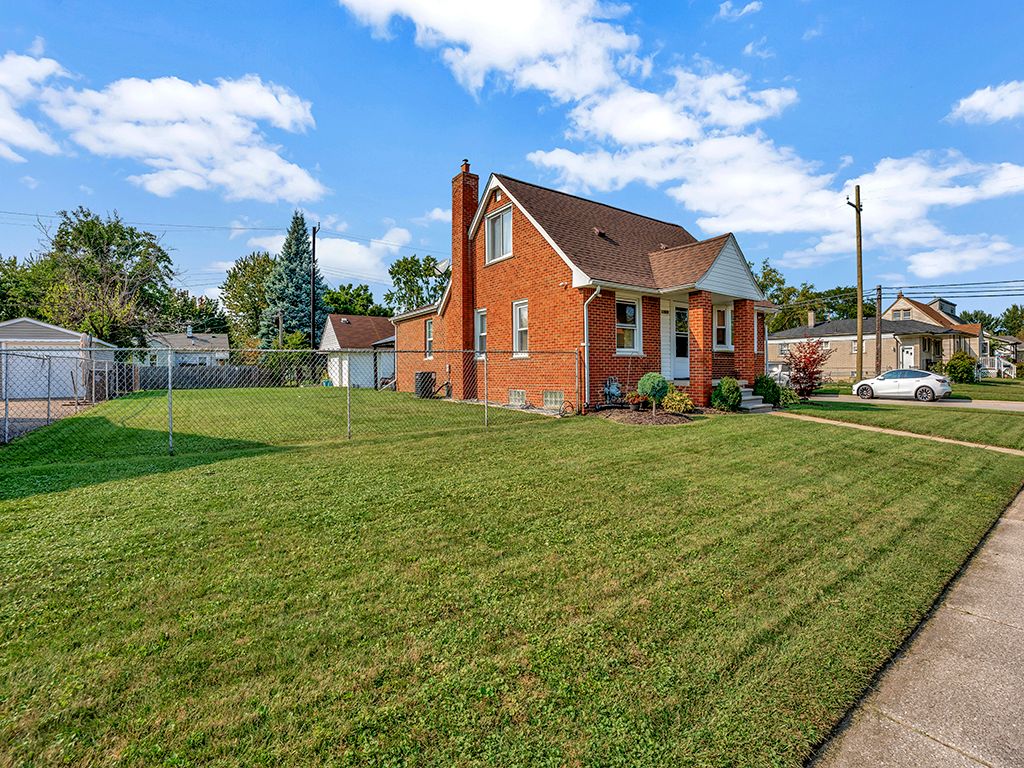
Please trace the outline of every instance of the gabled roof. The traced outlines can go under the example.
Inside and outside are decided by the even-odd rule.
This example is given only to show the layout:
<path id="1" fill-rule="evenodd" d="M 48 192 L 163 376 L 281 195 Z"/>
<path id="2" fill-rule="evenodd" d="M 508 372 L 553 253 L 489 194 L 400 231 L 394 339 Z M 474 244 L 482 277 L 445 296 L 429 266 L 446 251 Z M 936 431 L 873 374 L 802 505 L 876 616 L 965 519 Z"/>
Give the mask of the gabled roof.
<path id="1" fill-rule="evenodd" d="M 569 262 L 593 281 L 645 288 L 657 288 L 658 284 L 653 272 L 649 253 L 694 243 L 697 239 L 681 226 L 512 178 L 501 174 L 493 174 L 492 180 L 497 181 L 514 200 L 538 225 Z M 471 225 L 470 236 L 479 224 L 479 215 Z"/>
<path id="2" fill-rule="evenodd" d="M 394 328 L 390 317 L 338 314 L 330 314 L 328 320 L 337 341 L 339 349 L 359 349 L 371 347 L 374 343 L 394 334 Z"/>
<path id="3" fill-rule="evenodd" d="M 770 335 L 768 340 L 788 340 L 808 338 L 824 338 L 832 336 L 842 336 L 857 335 L 857 320 L 852 318 L 830 321 L 813 326 L 815 327 L 803 326 L 779 331 Z M 955 331 L 945 327 L 913 320 L 892 320 L 882 319 L 881 328 L 883 335 L 915 335 L 930 334 L 934 335 L 955 333 Z M 864 336 L 869 337 L 874 334 L 875 321 L 873 317 L 864 319 Z"/>
<path id="4" fill-rule="evenodd" d="M 218 350 L 228 350 L 230 346 L 227 334 L 216 334 L 194 333 L 190 336 L 186 333 L 157 333 L 147 335 L 146 339 L 149 344 L 177 350 L 192 349 L 209 351 Z"/>
<path id="5" fill-rule="evenodd" d="M 654 287 L 665 288 L 695 284 L 707 273 L 731 235 L 725 234 L 710 239 L 679 246 L 653 251 L 648 255 Z"/>

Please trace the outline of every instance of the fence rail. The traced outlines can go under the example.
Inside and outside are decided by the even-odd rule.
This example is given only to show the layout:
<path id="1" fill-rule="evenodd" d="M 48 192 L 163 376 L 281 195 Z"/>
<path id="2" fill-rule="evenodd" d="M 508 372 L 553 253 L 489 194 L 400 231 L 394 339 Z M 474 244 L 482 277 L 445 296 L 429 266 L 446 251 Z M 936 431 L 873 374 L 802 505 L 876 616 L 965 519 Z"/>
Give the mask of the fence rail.
<path id="1" fill-rule="evenodd" d="M 194 350 L 51 348 L 0 349 L 0 392 L 4 401 L 0 432 L 0 463 L 65 461 L 287 445 L 337 439 L 374 438 L 405 434 L 510 426 L 578 412 L 582 399 L 578 350 L 517 353 L 507 351 L 356 349 L 322 350 L 227 349 L 212 365 L 196 365 Z"/>

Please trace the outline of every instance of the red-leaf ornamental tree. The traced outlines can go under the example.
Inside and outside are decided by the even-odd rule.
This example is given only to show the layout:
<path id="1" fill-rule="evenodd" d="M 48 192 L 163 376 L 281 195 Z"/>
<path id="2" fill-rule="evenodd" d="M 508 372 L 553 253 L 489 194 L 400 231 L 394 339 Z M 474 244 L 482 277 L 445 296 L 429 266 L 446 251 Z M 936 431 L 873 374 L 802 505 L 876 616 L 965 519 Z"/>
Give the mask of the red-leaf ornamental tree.
<path id="1" fill-rule="evenodd" d="M 790 345 L 784 356 L 784 360 L 790 367 L 790 385 L 800 398 L 808 398 L 826 379 L 824 372 L 825 364 L 833 352 L 822 341 L 810 339 Z"/>

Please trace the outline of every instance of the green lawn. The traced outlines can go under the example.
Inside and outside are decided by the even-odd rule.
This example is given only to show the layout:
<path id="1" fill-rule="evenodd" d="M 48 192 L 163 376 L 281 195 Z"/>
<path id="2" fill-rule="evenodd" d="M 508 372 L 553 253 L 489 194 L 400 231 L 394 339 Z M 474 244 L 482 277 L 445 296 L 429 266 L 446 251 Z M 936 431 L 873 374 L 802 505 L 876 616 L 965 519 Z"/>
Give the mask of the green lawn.
<path id="1" fill-rule="evenodd" d="M 299 444 L 346 438 L 348 398 L 344 389 L 324 387 L 288 388 L 206 389 L 178 390 L 173 393 L 174 451 L 181 454 Z M 45 461 L 90 460 L 135 456 L 157 456 L 169 453 L 167 391 L 144 391 L 101 404 L 55 423 L 51 428 L 31 432 L 0 449 L 0 464 L 30 464 Z M 426 434 L 449 430 L 482 429 L 483 407 L 414 398 L 411 394 L 357 389 L 351 391 L 352 435 L 357 439 L 403 434 Z M 489 424 L 503 426 L 547 417 L 523 411 L 493 407 L 489 409 Z M 12 413 L 19 414 L 17 403 Z"/>
<path id="2" fill-rule="evenodd" d="M 528 426 L 287 446 L 263 444 L 263 450 L 142 456 L 88 464 L 0 467 L 0 763 L 42 765 L 562 765 L 799 766 L 906 636 L 1015 492 L 1024 476 L 1024 458 L 766 417 L 722 416 L 682 426 L 637 428 L 594 418 L 538 419 Z"/>
<path id="3" fill-rule="evenodd" d="M 1024 450 L 1024 413 L 963 408 L 933 407 L 876 403 L 815 401 L 790 408 L 792 412 L 856 423 L 902 430 L 917 433 Z"/>
<path id="4" fill-rule="evenodd" d="M 986 378 L 975 384 L 952 384 L 953 393 L 949 397 L 957 399 L 1012 401 L 1024 401 L 1024 379 L 1000 379 Z M 850 395 L 853 381 L 843 381 L 827 382 L 814 392 L 816 394 L 839 394 Z"/>

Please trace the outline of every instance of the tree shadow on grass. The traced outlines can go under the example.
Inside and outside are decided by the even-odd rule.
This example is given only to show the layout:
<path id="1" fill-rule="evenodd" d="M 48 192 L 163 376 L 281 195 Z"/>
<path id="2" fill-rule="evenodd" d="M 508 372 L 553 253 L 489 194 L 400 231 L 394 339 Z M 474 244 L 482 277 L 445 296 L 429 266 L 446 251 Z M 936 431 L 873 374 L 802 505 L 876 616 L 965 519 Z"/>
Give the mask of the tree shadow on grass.
<path id="1" fill-rule="evenodd" d="M 0 502 L 45 493 L 57 492 L 100 483 L 173 471 L 230 459 L 240 455 L 250 455 L 289 450 L 285 447 L 235 438 L 222 438 L 187 433 L 175 435 L 175 455 L 170 455 L 167 432 L 114 425 L 102 417 L 75 418 L 74 429 L 62 428 L 62 421 L 17 439 L 5 446 L 0 446 Z"/>

